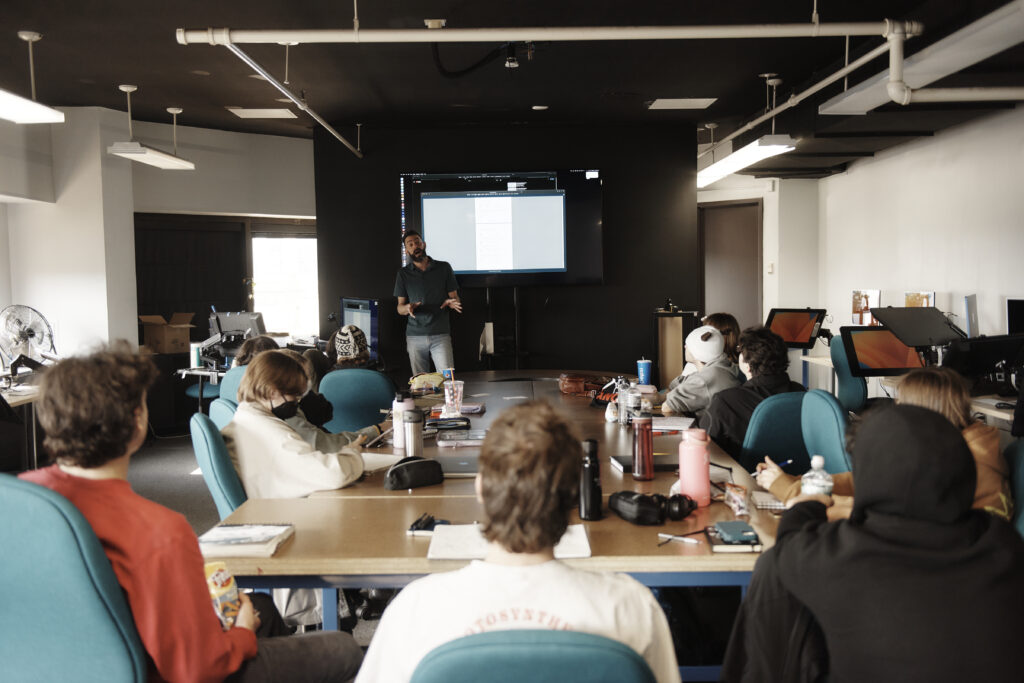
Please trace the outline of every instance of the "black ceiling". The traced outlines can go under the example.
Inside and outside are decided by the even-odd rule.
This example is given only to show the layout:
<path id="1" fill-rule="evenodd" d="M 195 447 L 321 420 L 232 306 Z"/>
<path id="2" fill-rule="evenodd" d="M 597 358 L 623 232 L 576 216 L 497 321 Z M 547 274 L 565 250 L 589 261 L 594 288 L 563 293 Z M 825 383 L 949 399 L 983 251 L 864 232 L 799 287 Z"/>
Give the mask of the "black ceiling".
<path id="1" fill-rule="evenodd" d="M 503 45 L 445 43 L 437 46 L 438 65 L 428 44 L 297 45 L 290 51 L 290 87 L 345 135 L 354 139 L 357 121 L 369 135 L 374 127 L 479 125 L 676 124 L 689 135 L 698 123 L 717 121 L 719 139 L 764 107 L 764 87 L 758 73 L 774 71 L 783 79 L 779 101 L 839 68 L 843 64 L 844 39 L 831 38 L 536 43 L 530 59 L 524 45 L 515 45 L 520 68 L 505 69 Z M 353 3 L 316 0 L 180 0 L 164 3 L 129 0 L 4 0 L 0 9 L 0 88 L 29 94 L 27 47 L 15 34 L 25 28 L 45 35 L 35 49 L 38 100 L 54 106 L 96 106 L 125 109 L 118 83 L 137 84 L 132 108 L 136 119 L 169 123 L 166 106 L 182 106 L 181 125 L 310 138 L 314 122 L 301 112 L 293 120 L 241 120 L 224 107 L 282 107 L 281 95 L 223 47 L 176 44 L 175 29 L 217 27 L 261 29 L 352 28 Z M 739 24 L 810 22 L 813 0 L 768 3 L 761 0 L 698 3 L 691 0 L 364 0 L 358 7 L 361 30 L 422 28 L 424 18 L 445 18 L 449 28 Z M 861 117 L 818 117 L 817 105 L 841 90 L 837 83 L 778 118 L 777 129 L 800 138 L 798 150 L 755 167 L 756 174 L 786 177 L 819 177 L 843 170 L 850 161 L 1008 105 L 888 105 Z M 1005 4 L 1005 0 L 819 0 L 821 22 L 913 19 L 925 23 L 926 35 L 907 41 L 908 55 Z M 1024 48 L 1017 46 L 945 81 L 944 85 L 1024 85 Z M 718 97 L 712 107 L 699 112 L 649 111 L 645 104 L 658 97 Z M 274 45 L 242 45 L 244 50 L 282 80 L 285 48 Z M 851 76 L 851 85 L 888 67 L 884 56 Z M 498 47 L 501 55 L 462 77 L 443 75 L 475 64 Z M 879 37 L 851 39 L 853 57 L 881 43 Z M 764 124 L 745 139 L 768 132 Z M 549 105 L 547 112 L 532 111 L 535 104 Z"/>

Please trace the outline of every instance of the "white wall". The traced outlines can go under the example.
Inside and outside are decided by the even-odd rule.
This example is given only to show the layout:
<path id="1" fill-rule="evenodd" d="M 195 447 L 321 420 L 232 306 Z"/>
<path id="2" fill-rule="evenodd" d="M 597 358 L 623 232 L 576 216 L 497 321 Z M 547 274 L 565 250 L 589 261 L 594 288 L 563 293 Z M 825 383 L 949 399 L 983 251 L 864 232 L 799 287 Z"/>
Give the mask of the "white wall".
<path id="1" fill-rule="evenodd" d="M 857 161 L 846 173 L 819 181 L 819 205 L 821 229 L 822 304 L 843 324 L 849 324 L 852 289 L 881 289 L 881 305 L 903 306 L 903 291 L 936 291 L 939 308 L 959 315 L 955 320 L 963 328 L 963 296 L 974 293 L 978 294 L 979 322 L 982 334 L 1006 333 L 1005 297 L 1024 297 L 1024 106 L 1015 108 L 889 150 L 870 160 Z"/>
<path id="2" fill-rule="evenodd" d="M 7 212 L 5 204 L 0 203 L 0 309 L 13 303 L 11 295 L 10 259 L 9 254 L 9 233 L 7 221 Z"/>
<path id="3" fill-rule="evenodd" d="M 113 111 L 97 108 L 67 108 L 65 124 L 52 126 L 52 139 L 55 203 L 8 203 L 9 256 L 12 300 L 38 309 L 53 325 L 58 352 L 66 355 L 115 338 L 137 339 L 131 172 L 128 161 L 106 155 L 106 148 L 118 135 Z"/>
<path id="4" fill-rule="evenodd" d="M 51 145 L 51 128 L 62 124 L 46 124 L 20 125 L 0 120 L 0 202 L 31 200 L 54 202 L 54 190 Z"/>
<path id="5" fill-rule="evenodd" d="M 311 218 L 315 216 L 315 199 L 312 140 L 229 132 L 189 127 L 178 125 L 178 155 L 196 163 L 195 171 L 166 171 L 134 163 L 133 176 L 135 212 L 281 216 Z M 173 150 L 172 125 L 136 122 L 134 126 L 135 139 L 143 143 L 169 152 Z M 127 119 L 122 115 L 122 140 L 127 138 Z"/>

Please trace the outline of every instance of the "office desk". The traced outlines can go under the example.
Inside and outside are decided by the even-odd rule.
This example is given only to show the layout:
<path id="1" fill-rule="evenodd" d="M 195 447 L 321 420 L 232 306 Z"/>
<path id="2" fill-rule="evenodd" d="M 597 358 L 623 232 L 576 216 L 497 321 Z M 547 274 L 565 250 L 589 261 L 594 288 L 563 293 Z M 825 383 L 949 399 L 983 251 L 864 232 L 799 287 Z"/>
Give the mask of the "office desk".
<path id="1" fill-rule="evenodd" d="M 23 418 L 25 429 L 25 452 L 22 459 L 23 469 L 28 470 L 38 468 L 38 453 L 35 424 L 34 404 L 39 396 L 39 387 L 32 385 L 19 385 L 14 389 L 0 392 L 7 403 L 13 408 L 23 407 Z"/>

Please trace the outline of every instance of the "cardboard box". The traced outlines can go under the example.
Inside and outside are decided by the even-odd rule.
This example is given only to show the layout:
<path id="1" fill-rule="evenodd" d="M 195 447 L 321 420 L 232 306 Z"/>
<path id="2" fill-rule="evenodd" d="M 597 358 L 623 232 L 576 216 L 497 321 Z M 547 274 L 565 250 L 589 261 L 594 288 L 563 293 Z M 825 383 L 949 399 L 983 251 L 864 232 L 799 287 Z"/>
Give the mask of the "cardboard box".
<path id="1" fill-rule="evenodd" d="M 143 325 L 144 345 L 157 353 L 188 353 L 190 346 L 190 329 L 195 326 L 190 323 L 194 313 L 188 312 L 175 312 L 169 321 L 159 315 L 140 315 L 139 318 Z"/>

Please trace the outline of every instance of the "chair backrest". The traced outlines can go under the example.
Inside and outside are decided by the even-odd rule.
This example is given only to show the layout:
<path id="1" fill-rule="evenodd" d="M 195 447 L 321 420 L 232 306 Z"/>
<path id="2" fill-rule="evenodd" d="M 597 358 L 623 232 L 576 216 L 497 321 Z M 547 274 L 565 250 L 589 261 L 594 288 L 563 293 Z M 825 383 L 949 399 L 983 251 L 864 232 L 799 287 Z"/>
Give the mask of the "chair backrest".
<path id="1" fill-rule="evenodd" d="M 197 413 L 191 417 L 190 427 L 194 451 L 205 482 L 213 498 L 222 521 L 248 498 L 231 460 L 223 438 L 213 421 L 205 414 Z"/>
<path id="2" fill-rule="evenodd" d="M 811 455 L 823 455 L 825 462 L 825 470 L 831 474 L 850 471 L 851 463 L 845 448 L 845 432 L 848 413 L 830 393 L 817 389 L 805 393 L 801 409 L 801 428 L 807 453 Z"/>
<path id="3" fill-rule="evenodd" d="M 234 401 L 222 397 L 213 400 L 209 408 L 209 415 L 218 430 L 223 429 L 233 418 L 238 404 Z"/>
<path id="4" fill-rule="evenodd" d="M 494 683 L 529 681 L 536 683 L 562 683 L 566 681 L 587 681 L 591 683 L 654 683 L 654 676 L 644 659 L 632 649 L 621 642 L 597 635 L 572 631 L 532 630 L 502 630 L 465 636 L 436 648 L 423 658 L 412 675 L 411 683 L 469 683 L 484 680 Z"/>
<path id="5" fill-rule="evenodd" d="M 1003 453 L 1010 469 L 1010 484 L 1014 502 L 1014 515 L 1011 521 L 1020 535 L 1024 538 L 1024 439 L 1018 439 L 1009 445 Z"/>
<path id="6" fill-rule="evenodd" d="M 832 364 L 836 377 L 836 389 L 839 402 L 847 412 L 857 412 L 863 409 L 868 397 L 866 380 L 862 377 L 856 377 L 852 374 L 842 338 L 834 336 L 830 344 L 830 353 Z"/>
<path id="7" fill-rule="evenodd" d="M 3 679 L 14 681 L 146 681 L 147 671 L 146 656 L 123 593 L 105 553 L 87 521 L 67 499 L 46 488 L 5 475 L 0 475 L 0 536 L 4 557 L 0 564 L 2 616 L 0 620 L 0 659 Z"/>
<path id="8" fill-rule="evenodd" d="M 805 447 L 803 434 L 801 428 L 801 407 L 805 392 L 789 392 L 768 397 L 757 405 L 752 415 L 746 431 L 739 463 L 750 472 L 767 456 L 777 463 L 792 459 L 793 463 L 783 469 L 791 473 L 804 473 L 809 467 L 809 456 Z"/>
<path id="9" fill-rule="evenodd" d="M 238 390 L 243 376 L 244 376 L 247 366 L 239 366 L 229 369 L 220 381 L 220 397 L 233 401 L 237 406 L 238 400 Z"/>
<path id="10" fill-rule="evenodd" d="M 374 370 L 364 369 L 338 369 L 326 374 L 320 384 L 320 391 L 333 406 L 333 418 L 322 426 L 329 432 L 354 431 L 377 423 L 382 420 L 381 409 L 390 408 L 396 392 L 395 384 L 385 375 Z"/>

